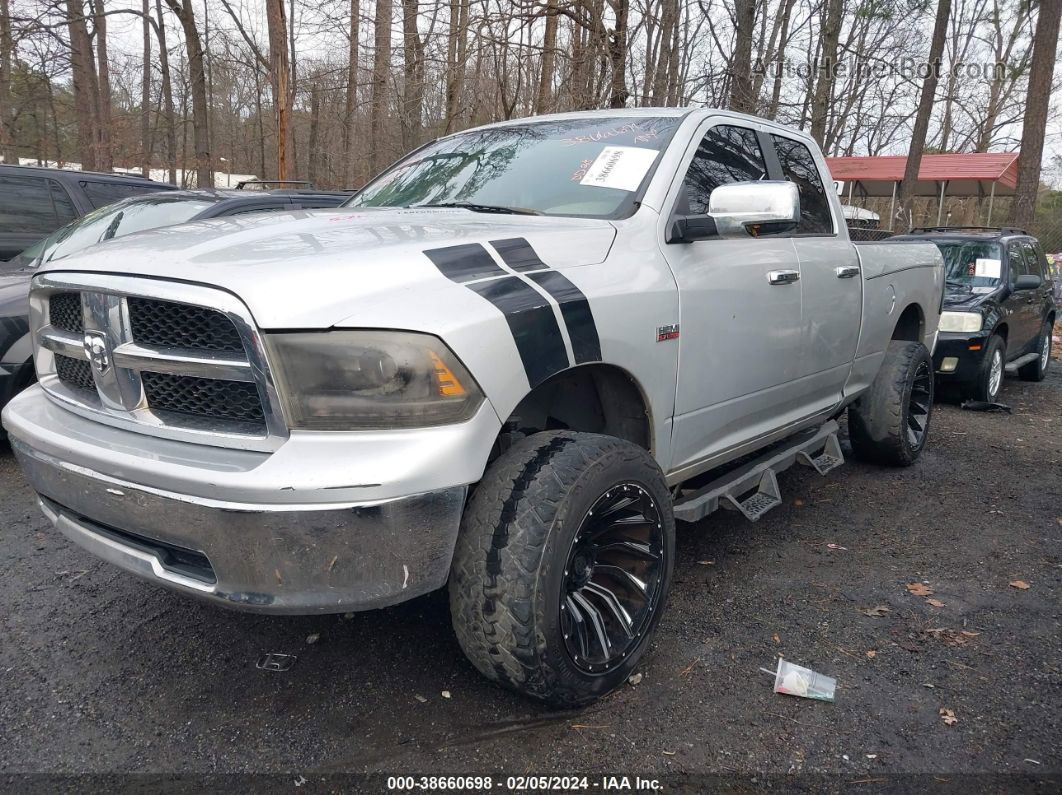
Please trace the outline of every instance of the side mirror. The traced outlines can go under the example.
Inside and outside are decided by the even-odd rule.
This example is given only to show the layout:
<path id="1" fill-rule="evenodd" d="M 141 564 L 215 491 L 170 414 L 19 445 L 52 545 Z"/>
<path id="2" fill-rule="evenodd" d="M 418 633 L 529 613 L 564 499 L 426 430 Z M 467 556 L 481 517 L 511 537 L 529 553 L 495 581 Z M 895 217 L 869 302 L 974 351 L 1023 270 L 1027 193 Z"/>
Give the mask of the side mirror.
<path id="1" fill-rule="evenodd" d="M 1032 290 L 1041 287 L 1043 280 L 1039 275 L 1033 274 L 1024 274 L 1018 276 L 1015 281 L 1013 288 L 1015 291 Z"/>
<path id="2" fill-rule="evenodd" d="M 761 225 L 768 225 L 772 233 L 789 231 L 796 227 L 800 218 L 800 206 L 798 189 L 794 183 L 786 181 L 758 181 L 732 183 L 719 186 L 712 191 L 709 202 L 709 214 L 714 221 L 719 236 L 723 238 L 744 238 L 757 235 L 759 230 L 749 229 Z"/>

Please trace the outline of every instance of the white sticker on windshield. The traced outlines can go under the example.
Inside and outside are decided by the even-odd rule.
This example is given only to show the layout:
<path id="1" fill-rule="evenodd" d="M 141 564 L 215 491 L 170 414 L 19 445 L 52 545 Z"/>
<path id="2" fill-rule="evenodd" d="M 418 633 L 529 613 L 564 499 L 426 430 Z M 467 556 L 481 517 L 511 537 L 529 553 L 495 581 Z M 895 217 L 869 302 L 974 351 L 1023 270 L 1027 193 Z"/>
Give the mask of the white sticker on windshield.
<path id="1" fill-rule="evenodd" d="M 657 150 L 638 147 L 618 146 L 606 146 L 589 167 L 579 183 L 585 185 L 612 188 L 628 191 L 635 191 L 639 186 L 643 178 L 657 157 Z"/>
<path id="2" fill-rule="evenodd" d="M 984 259 L 978 258 L 975 262 L 974 276 L 999 279 L 1001 275 L 1001 261 L 997 259 Z"/>

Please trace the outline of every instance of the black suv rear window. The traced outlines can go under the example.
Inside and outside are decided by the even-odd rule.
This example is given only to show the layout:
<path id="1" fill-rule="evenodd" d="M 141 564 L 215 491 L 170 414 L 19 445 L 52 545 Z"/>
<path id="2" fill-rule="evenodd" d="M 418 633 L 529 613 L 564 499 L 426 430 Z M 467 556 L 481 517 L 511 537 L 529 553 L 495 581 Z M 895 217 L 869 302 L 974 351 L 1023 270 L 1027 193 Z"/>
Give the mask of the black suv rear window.
<path id="1" fill-rule="evenodd" d="M 85 180 L 80 180 L 79 183 L 93 207 L 97 209 L 124 198 L 162 190 L 163 188 L 149 184 L 134 184 Z"/>

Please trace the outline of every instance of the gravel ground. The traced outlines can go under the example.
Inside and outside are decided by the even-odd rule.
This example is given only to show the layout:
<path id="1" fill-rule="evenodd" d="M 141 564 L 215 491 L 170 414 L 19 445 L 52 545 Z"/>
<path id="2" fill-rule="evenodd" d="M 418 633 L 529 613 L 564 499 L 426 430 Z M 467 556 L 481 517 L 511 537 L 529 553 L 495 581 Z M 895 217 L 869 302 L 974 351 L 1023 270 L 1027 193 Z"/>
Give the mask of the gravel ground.
<path id="1" fill-rule="evenodd" d="M 887 470 L 851 463 L 823 478 L 801 467 L 780 476 L 785 503 L 754 525 L 724 511 L 695 526 L 680 526 L 679 557 L 671 602 L 639 681 L 580 713 L 554 713 L 485 682 L 464 660 L 449 629 L 446 601 L 439 593 L 387 610 L 343 617 L 275 618 L 232 613 L 161 590 L 96 560 L 55 533 L 40 515 L 7 447 L 0 447 L 0 773 L 282 773 L 281 786 L 326 773 L 447 774 L 611 773 L 659 777 L 674 789 L 699 789 L 705 774 L 736 774 L 752 786 L 788 774 L 787 783 L 812 780 L 794 774 L 828 774 L 827 782 L 888 787 L 902 774 L 933 774 L 925 782 L 969 785 L 965 774 L 1055 775 L 1055 779 L 1008 779 L 1043 791 L 1062 785 L 1062 644 L 1060 595 L 1062 564 L 1062 362 L 1042 385 L 1008 379 L 1002 397 L 1014 415 L 974 413 L 938 403 L 926 453 L 911 469 Z M 765 673 L 780 656 L 838 678 L 838 700 L 830 705 L 775 694 Z M 257 670 L 254 662 L 266 652 L 294 653 L 299 659 L 286 673 Z M 922 582 L 934 593 L 915 596 L 906 586 Z"/>

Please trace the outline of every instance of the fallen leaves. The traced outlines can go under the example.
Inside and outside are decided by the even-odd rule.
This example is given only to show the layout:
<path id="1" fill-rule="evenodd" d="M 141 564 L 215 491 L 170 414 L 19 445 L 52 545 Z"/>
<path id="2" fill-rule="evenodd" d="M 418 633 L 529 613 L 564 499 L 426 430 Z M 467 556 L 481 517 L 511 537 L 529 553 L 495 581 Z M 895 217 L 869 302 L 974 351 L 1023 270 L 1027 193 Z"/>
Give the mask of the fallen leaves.
<path id="1" fill-rule="evenodd" d="M 872 659 L 872 658 L 876 657 L 877 653 L 875 650 L 869 650 L 865 652 L 865 656 Z"/>
<path id="2" fill-rule="evenodd" d="M 1027 582 L 1020 580 L 1016 580 L 1009 583 L 1011 587 L 1021 590 L 1028 590 L 1031 586 Z"/>
<path id="3" fill-rule="evenodd" d="M 941 602 L 940 600 L 930 598 L 925 601 L 932 606 L 937 608 L 941 608 L 945 607 L 945 603 Z"/>
<path id="4" fill-rule="evenodd" d="M 979 632 L 958 631 L 943 627 L 924 630 L 925 634 L 929 635 L 935 639 L 942 641 L 949 646 L 963 646 L 969 643 L 973 637 L 979 636 Z"/>
<path id="5" fill-rule="evenodd" d="M 949 726 L 955 725 L 958 721 L 953 710 L 945 708 L 940 708 L 939 713 L 944 723 Z"/>
<path id="6" fill-rule="evenodd" d="M 880 605 L 875 607 L 860 610 L 861 613 L 870 617 L 881 617 L 892 611 L 886 606 Z"/>
<path id="7" fill-rule="evenodd" d="M 923 583 L 915 582 L 916 583 L 911 583 L 906 586 L 907 591 L 916 596 L 927 596 L 931 595 L 935 592 Z"/>

